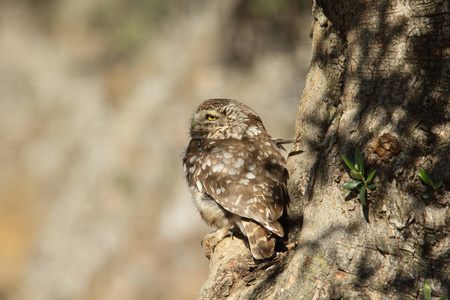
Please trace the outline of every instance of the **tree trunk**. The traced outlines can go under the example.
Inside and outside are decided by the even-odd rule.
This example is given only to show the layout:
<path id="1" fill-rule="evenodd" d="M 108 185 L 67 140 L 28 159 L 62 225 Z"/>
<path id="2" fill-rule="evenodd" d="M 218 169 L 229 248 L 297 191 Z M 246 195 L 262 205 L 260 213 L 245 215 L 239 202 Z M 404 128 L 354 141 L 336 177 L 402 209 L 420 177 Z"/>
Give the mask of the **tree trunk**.
<path id="1" fill-rule="evenodd" d="M 312 44 L 313 52 L 305 89 L 300 104 L 296 129 L 300 140 L 294 147 L 289 158 L 291 204 L 288 212 L 289 242 L 295 245 L 292 249 L 279 253 L 275 259 L 258 263 L 253 260 L 244 242 L 238 238 L 228 238 L 221 242 L 214 251 L 207 250 L 210 261 L 210 277 L 201 290 L 199 299 L 423 299 L 424 281 L 430 282 L 433 297 L 450 296 L 450 107 L 449 103 L 450 35 L 450 6 L 447 0 L 398 1 L 316 0 L 313 4 Z M 342 188 L 343 184 L 351 180 L 348 169 L 341 156 L 353 157 L 354 149 L 360 149 L 364 159 L 366 175 L 376 169 L 375 188 L 368 191 L 366 206 L 361 203 L 359 194 Z M 420 169 L 428 172 L 435 181 L 443 180 L 443 185 L 428 199 L 423 198 L 426 186 L 417 173 Z"/>

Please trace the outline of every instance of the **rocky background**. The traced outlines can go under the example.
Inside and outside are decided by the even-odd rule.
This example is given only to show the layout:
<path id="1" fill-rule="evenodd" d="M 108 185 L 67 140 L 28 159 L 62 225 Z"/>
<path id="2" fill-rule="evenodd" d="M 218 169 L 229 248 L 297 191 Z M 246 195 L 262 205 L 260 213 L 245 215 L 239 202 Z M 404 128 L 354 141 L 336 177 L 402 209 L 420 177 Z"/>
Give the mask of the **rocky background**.
<path id="1" fill-rule="evenodd" d="M 310 59 L 310 38 L 311 10 L 309 1 L 219 0 L 78 0 L 1 0 L 0 5 L 0 300 L 105 299 L 195 299 L 207 276 L 208 262 L 199 242 L 211 229 L 204 224 L 190 199 L 182 173 L 181 157 L 188 140 L 189 119 L 198 104 L 207 98 L 222 97 L 238 99 L 254 108 L 261 116 L 269 132 L 276 137 L 293 138 L 298 105 Z"/>

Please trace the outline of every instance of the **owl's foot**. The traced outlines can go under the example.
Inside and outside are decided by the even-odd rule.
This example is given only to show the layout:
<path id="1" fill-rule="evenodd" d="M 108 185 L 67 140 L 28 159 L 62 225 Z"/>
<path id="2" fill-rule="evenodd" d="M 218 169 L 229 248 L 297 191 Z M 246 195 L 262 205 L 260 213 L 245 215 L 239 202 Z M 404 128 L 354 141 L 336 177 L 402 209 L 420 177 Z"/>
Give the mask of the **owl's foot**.
<path id="1" fill-rule="evenodd" d="M 213 253 L 215 248 L 219 243 L 219 242 L 223 240 L 225 237 L 229 236 L 233 237 L 233 233 L 230 230 L 231 227 L 224 227 L 222 228 L 217 230 L 213 232 L 208 234 L 202 239 L 201 244 L 201 245 L 205 244 L 207 248 L 211 248 L 211 249 Z"/>

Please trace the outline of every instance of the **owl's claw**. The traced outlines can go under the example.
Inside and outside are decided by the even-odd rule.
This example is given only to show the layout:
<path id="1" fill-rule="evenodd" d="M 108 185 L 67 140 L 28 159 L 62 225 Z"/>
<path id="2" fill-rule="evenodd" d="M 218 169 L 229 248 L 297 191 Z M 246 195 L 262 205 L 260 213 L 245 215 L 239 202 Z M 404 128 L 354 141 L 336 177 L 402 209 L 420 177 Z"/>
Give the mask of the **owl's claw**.
<path id="1" fill-rule="evenodd" d="M 214 251 L 216 246 L 226 237 L 230 235 L 232 239 L 233 237 L 233 233 L 231 232 L 229 227 L 224 227 L 206 235 L 202 240 L 201 243 L 202 247 L 205 243 L 206 247 L 211 247 L 212 251 Z"/>

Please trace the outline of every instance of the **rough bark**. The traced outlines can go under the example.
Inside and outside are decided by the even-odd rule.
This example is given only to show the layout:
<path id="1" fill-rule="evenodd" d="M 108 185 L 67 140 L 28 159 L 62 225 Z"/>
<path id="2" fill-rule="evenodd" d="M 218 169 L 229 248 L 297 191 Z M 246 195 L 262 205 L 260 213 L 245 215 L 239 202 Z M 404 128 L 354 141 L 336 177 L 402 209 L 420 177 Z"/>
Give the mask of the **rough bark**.
<path id="1" fill-rule="evenodd" d="M 431 283 L 433 295 L 450 297 L 450 127 L 449 83 L 450 55 L 450 6 L 448 1 L 387 1 L 330 0 L 313 2 L 314 20 L 311 31 L 313 54 L 305 89 L 300 104 L 296 128 L 300 141 L 292 150 L 287 164 L 291 178 L 289 187 L 292 200 L 288 216 L 289 240 L 296 245 L 292 250 L 279 253 L 277 259 L 255 263 L 243 241 L 238 238 L 223 240 L 214 251 L 207 250 L 210 261 L 210 275 L 201 292 L 199 299 L 422 299 L 424 281 Z M 367 170 L 377 169 L 376 188 L 369 193 L 367 206 L 363 206 L 357 195 L 341 188 L 344 183 L 351 180 L 341 155 L 352 156 L 356 147 L 362 151 Z M 426 187 L 417 175 L 420 168 L 445 182 L 434 196 L 425 201 L 422 196 Z"/>

